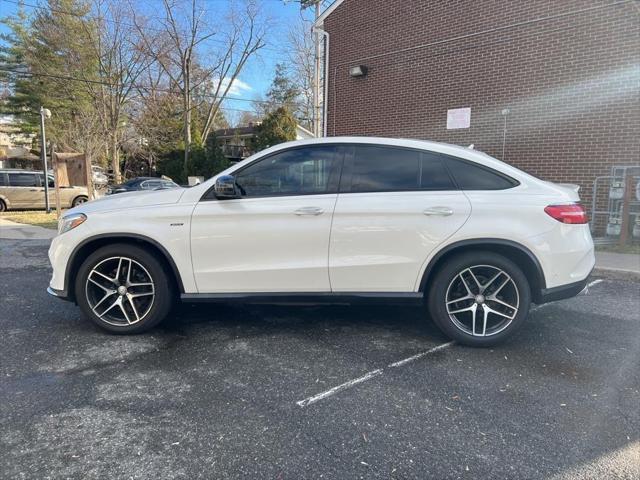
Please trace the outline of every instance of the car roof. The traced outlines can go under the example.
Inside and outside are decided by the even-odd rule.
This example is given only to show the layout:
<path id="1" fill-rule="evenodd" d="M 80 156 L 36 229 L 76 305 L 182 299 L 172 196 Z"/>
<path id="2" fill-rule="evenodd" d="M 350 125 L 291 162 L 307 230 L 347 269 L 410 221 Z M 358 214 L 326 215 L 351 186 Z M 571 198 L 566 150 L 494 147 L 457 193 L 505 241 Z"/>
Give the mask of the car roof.
<path id="1" fill-rule="evenodd" d="M 323 137 L 287 142 L 275 145 L 256 154 L 261 156 L 297 146 L 343 144 L 362 144 L 420 149 L 432 152 L 439 153 L 473 161 L 498 170 L 506 174 L 515 176 L 519 179 L 524 177 L 533 179 L 529 174 L 483 152 L 469 147 L 419 139 L 390 138 L 384 137 L 356 136 L 337 136 L 333 137 Z M 235 165 L 252 162 L 254 157 L 250 157 Z"/>

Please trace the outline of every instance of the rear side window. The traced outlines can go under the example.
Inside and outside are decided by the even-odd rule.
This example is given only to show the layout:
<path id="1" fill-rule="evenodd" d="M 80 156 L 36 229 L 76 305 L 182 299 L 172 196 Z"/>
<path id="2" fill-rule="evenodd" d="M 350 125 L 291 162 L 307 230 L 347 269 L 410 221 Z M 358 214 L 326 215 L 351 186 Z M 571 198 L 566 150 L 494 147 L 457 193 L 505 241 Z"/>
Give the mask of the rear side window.
<path id="1" fill-rule="evenodd" d="M 474 163 L 450 157 L 447 157 L 446 160 L 449 170 L 459 188 L 463 190 L 500 190 L 512 188 L 518 185 L 517 181 L 507 176 L 486 167 L 481 166 Z"/>
<path id="2" fill-rule="evenodd" d="M 9 173 L 8 176 L 10 186 L 19 187 L 33 187 L 38 186 L 36 174 L 26 173 Z"/>
<path id="3" fill-rule="evenodd" d="M 5 174 L 0 172 L 0 186 L 7 186 L 6 176 Z"/>
<path id="4" fill-rule="evenodd" d="M 389 147 L 367 146 L 356 146 L 353 163 L 351 183 L 351 192 L 404 191 L 437 190 L 451 190 L 455 188 L 440 156 L 416 150 Z"/>

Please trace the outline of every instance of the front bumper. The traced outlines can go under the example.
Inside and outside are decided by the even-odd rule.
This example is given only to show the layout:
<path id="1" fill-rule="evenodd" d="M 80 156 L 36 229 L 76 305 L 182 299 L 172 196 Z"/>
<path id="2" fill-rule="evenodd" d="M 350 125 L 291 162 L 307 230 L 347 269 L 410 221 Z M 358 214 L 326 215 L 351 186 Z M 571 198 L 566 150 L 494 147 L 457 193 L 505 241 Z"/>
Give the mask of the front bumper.
<path id="1" fill-rule="evenodd" d="M 62 300 L 68 301 L 72 301 L 68 294 L 69 293 L 65 290 L 58 290 L 53 288 L 49 286 L 48 288 L 47 286 L 47 293 L 48 293 L 53 296 Z"/>

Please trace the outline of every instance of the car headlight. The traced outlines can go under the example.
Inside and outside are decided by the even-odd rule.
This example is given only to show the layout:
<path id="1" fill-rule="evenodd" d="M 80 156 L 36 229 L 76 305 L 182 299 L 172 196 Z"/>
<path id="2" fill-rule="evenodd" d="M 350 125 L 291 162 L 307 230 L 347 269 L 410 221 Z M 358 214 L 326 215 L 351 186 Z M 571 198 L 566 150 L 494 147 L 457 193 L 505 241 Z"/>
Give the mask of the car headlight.
<path id="1" fill-rule="evenodd" d="M 58 223 L 58 234 L 62 234 L 71 230 L 75 228 L 85 222 L 87 218 L 86 214 L 78 213 L 62 217 Z"/>

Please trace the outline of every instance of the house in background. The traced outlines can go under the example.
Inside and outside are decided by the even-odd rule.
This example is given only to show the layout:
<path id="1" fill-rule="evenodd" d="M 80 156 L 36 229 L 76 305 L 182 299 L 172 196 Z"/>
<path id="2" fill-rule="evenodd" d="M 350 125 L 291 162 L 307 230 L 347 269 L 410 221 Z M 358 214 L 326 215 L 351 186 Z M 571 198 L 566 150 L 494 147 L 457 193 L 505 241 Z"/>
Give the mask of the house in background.
<path id="1" fill-rule="evenodd" d="M 31 151 L 36 138 L 35 134 L 25 133 L 21 130 L 20 125 L 16 123 L 12 115 L 0 117 L 0 168 L 13 168 L 36 169 L 41 168 L 41 159 Z"/>
<path id="2" fill-rule="evenodd" d="M 547 180 L 580 184 L 582 199 L 589 203 L 595 176 L 610 175 L 613 166 L 640 163 L 640 10 L 637 3 L 588 0 L 547 0 L 507 1 L 501 0 L 417 1 L 395 0 L 337 0 L 317 19 L 316 26 L 326 32 L 329 47 L 326 74 L 326 131 L 328 135 L 367 135 L 427 139 L 467 146 L 473 143 L 476 148 Z"/>
<path id="3" fill-rule="evenodd" d="M 244 159 L 256 152 L 255 143 L 255 139 L 259 130 L 260 123 L 250 123 L 249 126 L 223 129 L 219 129 L 214 132 L 215 137 L 225 156 L 231 163 L 235 163 Z M 296 140 L 306 139 L 314 137 L 313 133 L 301 126 L 297 124 L 296 136 Z"/>

